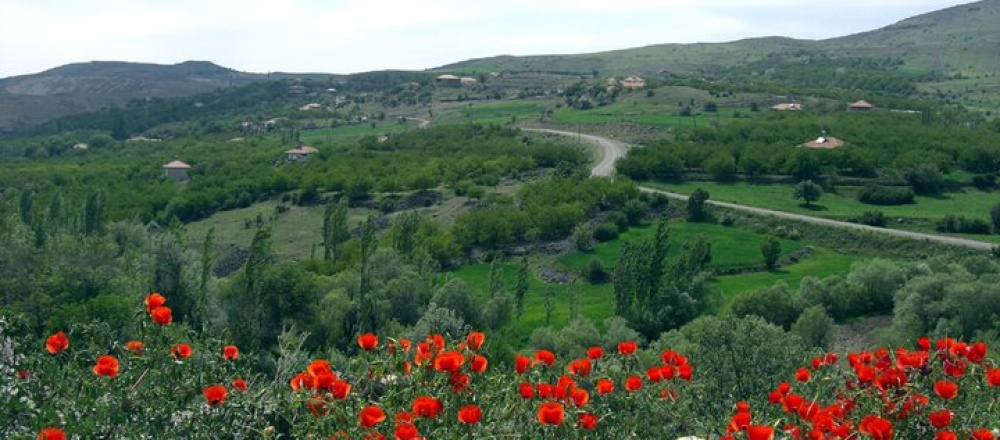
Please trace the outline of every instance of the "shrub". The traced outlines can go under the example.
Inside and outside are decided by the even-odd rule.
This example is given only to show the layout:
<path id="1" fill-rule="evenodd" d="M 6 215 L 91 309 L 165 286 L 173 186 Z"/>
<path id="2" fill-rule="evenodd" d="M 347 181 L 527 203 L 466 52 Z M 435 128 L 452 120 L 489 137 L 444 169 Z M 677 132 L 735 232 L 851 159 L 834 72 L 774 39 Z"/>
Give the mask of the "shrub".
<path id="1" fill-rule="evenodd" d="M 891 187 L 875 185 L 869 185 L 859 192 L 857 198 L 861 202 L 867 204 L 886 206 L 909 204 L 915 203 L 913 189 L 902 187 Z"/>
<path id="2" fill-rule="evenodd" d="M 848 221 L 861 224 L 877 227 L 884 227 L 888 224 L 883 211 L 866 211 L 860 216 L 852 217 L 848 219 Z"/>
<path id="3" fill-rule="evenodd" d="M 988 191 L 996 187 L 996 176 L 992 175 L 982 175 L 973 177 L 972 183 L 974 187 L 980 190 Z"/>
<path id="4" fill-rule="evenodd" d="M 608 280 L 608 274 L 600 260 L 596 258 L 592 258 L 587 264 L 584 271 L 585 278 L 592 284 L 600 284 Z"/>
<path id="5" fill-rule="evenodd" d="M 977 218 L 967 218 L 962 215 L 957 215 L 949 214 L 937 223 L 936 230 L 940 232 L 953 233 L 982 234 L 990 234 L 991 227 L 990 223 L 985 220 Z"/>
<path id="6" fill-rule="evenodd" d="M 619 234 L 619 229 L 615 224 L 611 223 L 602 223 L 595 228 L 592 235 L 594 239 L 600 242 L 606 242 L 612 240 L 617 239 Z"/>

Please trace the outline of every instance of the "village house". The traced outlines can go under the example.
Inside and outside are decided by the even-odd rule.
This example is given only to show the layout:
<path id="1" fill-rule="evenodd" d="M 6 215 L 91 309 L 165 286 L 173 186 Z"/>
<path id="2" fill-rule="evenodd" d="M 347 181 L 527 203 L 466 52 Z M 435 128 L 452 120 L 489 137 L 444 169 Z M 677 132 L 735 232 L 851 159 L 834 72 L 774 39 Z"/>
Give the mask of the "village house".
<path id="1" fill-rule="evenodd" d="M 845 143 L 844 141 L 836 138 L 827 136 L 824 133 L 823 135 L 814 140 L 805 143 L 800 145 L 807 148 L 816 149 L 835 149 L 843 146 Z"/>
<path id="2" fill-rule="evenodd" d="M 645 87 L 645 79 L 635 76 L 629 76 L 621 81 L 622 88 L 632 89 L 637 88 L 641 88 Z"/>
<path id="3" fill-rule="evenodd" d="M 300 146 L 286 151 L 285 150 L 286 160 L 292 162 L 299 162 L 307 160 L 310 155 L 318 152 L 319 151 L 315 148 L 307 146 Z"/>
<path id="4" fill-rule="evenodd" d="M 457 76 L 449 74 L 443 74 L 435 78 L 438 85 L 453 87 L 460 87 L 462 84 L 462 79 Z"/>
<path id="5" fill-rule="evenodd" d="M 310 103 L 305 105 L 304 105 L 299 108 L 300 111 L 309 111 L 318 109 L 322 108 L 322 105 L 318 103 Z"/>
<path id="6" fill-rule="evenodd" d="M 461 77 L 460 80 L 460 84 L 464 86 L 470 86 L 474 85 L 478 83 L 478 80 L 474 78 L 470 77 Z"/>
<path id="7" fill-rule="evenodd" d="M 771 107 L 772 110 L 781 111 L 802 111 L 802 105 L 798 103 L 780 103 Z"/>
<path id="8" fill-rule="evenodd" d="M 848 111 L 870 111 L 874 109 L 874 105 L 873 105 L 868 102 L 864 100 L 859 100 L 859 101 L 852 103 L 848 105 Z"/>
<path id="9" fill-rule="evenodd" d="M 178 160 L 174 160 L 162 166 L 165 175 L 177 182 L 184 182 L 190 180 L 188 170 L 191 169 L 191 165 Z"/>

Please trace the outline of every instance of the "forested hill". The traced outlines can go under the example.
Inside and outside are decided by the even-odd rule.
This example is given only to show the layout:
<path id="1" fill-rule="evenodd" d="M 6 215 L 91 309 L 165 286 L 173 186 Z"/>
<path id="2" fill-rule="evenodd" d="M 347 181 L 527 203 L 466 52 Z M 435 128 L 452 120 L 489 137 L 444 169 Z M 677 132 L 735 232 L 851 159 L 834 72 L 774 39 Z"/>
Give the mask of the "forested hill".
<path id="1" fill-rule="evenodd" d="M 318 73 L 288 73 L 274 72 L 265 74 L 241 72 L 205 61 L 188 61 L 172 65 L 107 61 L 98 61 L 65 65 L 35 74 L 0 79 L 0 134 L 23 132 L 40 124 L 66 116 L 95 111 L 116 106 L 124 106 L 131 101 L 147 101 L 158 98 L 190 97 L 239 88 L 257 83 L 293 80 L 340 89 L 361 90 L 373 90 L 419 79 L 427 75 L 420 72 L 384 71 L 345 75 Z"/>

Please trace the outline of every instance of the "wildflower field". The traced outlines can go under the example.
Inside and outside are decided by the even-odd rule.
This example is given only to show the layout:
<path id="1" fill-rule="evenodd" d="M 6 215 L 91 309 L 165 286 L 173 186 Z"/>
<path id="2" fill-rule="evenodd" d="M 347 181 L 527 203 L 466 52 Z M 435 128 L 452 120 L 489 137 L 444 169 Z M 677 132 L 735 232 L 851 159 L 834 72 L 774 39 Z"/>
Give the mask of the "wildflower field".
<path id="1" fill-rule="evenodd" d="M 623 341 L 612 347 L 593 346 L 573 358 L 560 359 L 548 349 L 515 355 L 513 364 L 496 365 L 485 356 L 489 336 L 477 331 L 453 340 L 436 333 L 418 341 L 366 333 L 357 336 L 357 355 L 337 360 L 307 357 L 290 337 L 283 339 L 270 367 L 262 368 L 261 356 L 219 340 L 198 337 L 175 322 L 165 297 L 153 293 L 135 311 L 142 332 L 132 341 L 108 340 L 96 331 L 54 332 L 43 341 L 17 340 L 5 335 L 17 323 L 0 320 L 0 350 L 3 381 L 0 390 L 0 433 L 5 438 L 320 438 L 341 439 L 502 438 L 671 438 L 692 435 L 708 438 L 765 440 L 775 438 L 812 439 L 993 439 L 1000 420 L 996 405 L 1000 391 L 1000 373 L 985 344 L 921 338 L 913 347 L 818 355 L 765 397 L 706 395 L 698 367 L 678 351 L 644 349 L 635 341 Z M 726 420 L 713 420 L 698 414 L 695 402 L 706 399 L 732 401 L 733 414 Z M 752 406 L 747 400 L 769 403 Z"/>

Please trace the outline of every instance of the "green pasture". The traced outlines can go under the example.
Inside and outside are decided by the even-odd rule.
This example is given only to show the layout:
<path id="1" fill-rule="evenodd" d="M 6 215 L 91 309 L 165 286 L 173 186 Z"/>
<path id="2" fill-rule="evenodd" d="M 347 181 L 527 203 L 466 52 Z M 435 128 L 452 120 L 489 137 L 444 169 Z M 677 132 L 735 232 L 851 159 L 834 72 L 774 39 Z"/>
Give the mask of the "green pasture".
<path id="1" fill-rule="evenodd" d="M 683 244 L 699 234 L 704 234 L 711 245 L 712 257 L 709 267 L 722 268 L 757 266 L 762 265 L 760 246 L 764 239 L 762 235 L 743 229 L 727 227 L 712 223 L 672 222 L 669 227 L 670 248 L 668 258 L 674 257 L 680 253 Z M 558 262 L 565 267 L 578 271 L 586 266 L 591 259 L 598 259 L 609 272 L 616 266 L 617 258 L 623 243 L 628 241 L 637 242 L 652 238 L 655 233 L 656 225 L 644 225 L 631 228 L 620 236 L 618 240 L 597 244 L 589 252 L 575 252 L 559 258 Z M 802 243 L 789 240 L 781 240 L 782 253 L 789 253 L 801 249 Z"/>
<path id="2" fill-rule="evenodd" d="M 312 142 L 335 142 L 354 139 L 366 136 L 373 136 L 390 134 L 404 132 L 415 127 L 410 123 L 401 123 L 395 120 L 391 121 L 386 121 L 373 123 L 363 123 L 338 126 L 338 127 L 309 130 L 304 130 L 300 132 L 300 140 L 307 143 Z"/>
<path id="3" fill-rule="evenodd" d="M 890 220 L 895 218 L 938 220 L 950 214 L 981 218 L 987 218 L 990 208 L 1000 200 L 1000 194 L 970 189 L 964 191 L 947 193 L 937 197 L 917 196 L 914 204 L 894 206 L 881 206 L 864 204 L 856 200 L 856 194 L 863 188 L 843 186 L 837 187 L 837 194 L 826 193 L 810 207 L 806 207 L 802 201 L 793 198 L 794 188 L 790 185 L 755 185 L 743 183 L 728 184 L 712 182 L 689 182 L 681 184 L 654 183 L 647 185 L 662 190 L 685 194 L 689 194 L 697 188 L 702 188 L 709 192 L 712 200 L 752 206 L 828 218 L 842 219 L 861 214 L 866 211 L 882 211 Z"/>

